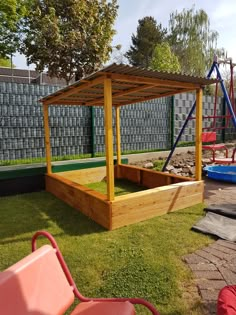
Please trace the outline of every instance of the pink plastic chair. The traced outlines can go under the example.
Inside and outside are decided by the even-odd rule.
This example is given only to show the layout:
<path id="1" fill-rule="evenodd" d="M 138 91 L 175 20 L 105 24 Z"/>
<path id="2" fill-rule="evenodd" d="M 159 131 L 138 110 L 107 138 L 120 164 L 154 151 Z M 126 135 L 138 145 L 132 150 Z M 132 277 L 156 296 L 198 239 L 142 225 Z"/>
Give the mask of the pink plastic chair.
<path id="1" fill-rule="evenodd" d="M 78 290 L 67 266 L 54 238 L 47 232 L 43 231 L 39 231 L 32 238 L 32 253 L 4 271 L 0 273 L 0 313 L 4 315 L 63 315 L 73 303 L 76 296 L 80 302 L 70 314 L 73 315 L 135 315 L 135 309 L 133 304 L 140 304 L 146 306 L 153 315 L 160 315 L 153 305 L 145 300 L 137 298 L 110 298 L 106 299 L 100 298 L 88 298 L 83 296 Z M 45 245 L 36 250 L 36 238 L 41 235 L 46 236 L 52 245 Z"/>
<path id="2" fill-rule="evenodd" d="M 212 151 L 212 161 L 215 162 L 215 152 L 223 149 L 224 151 L 225 149 L 225 158 L 228 158 L 228 151 L 227 147 L 223 144 L 216 144 L 216 132 L 203 132 L 202 135 L 202 144 L 203 142 L 202 149 L 204 150 L 208 150 Z M 213 144 L 208 144 L 204 145 L 204 143 L 210 143 L 208 142 L 213 142 Z"/>

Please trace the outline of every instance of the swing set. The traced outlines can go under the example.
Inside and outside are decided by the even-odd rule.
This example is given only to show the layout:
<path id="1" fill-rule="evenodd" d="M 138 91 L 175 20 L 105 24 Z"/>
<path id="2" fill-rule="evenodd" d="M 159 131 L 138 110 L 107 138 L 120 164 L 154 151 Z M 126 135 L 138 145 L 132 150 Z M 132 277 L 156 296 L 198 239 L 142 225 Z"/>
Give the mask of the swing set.
<path id="1" fill-rule="evenodd" d="M 211 119 L 212 121 L 210 125 L 202 128 L 202 149 L 212 151 L 212 156 L 211 161 L 217 164 L 231 164 L 236 162 L 236 148 L 234 149 L 231 157 L 228 157 L 228 148 L 223 144 L 216 143 L 217 137 L 217 130 L 222 130 L 228 128 L 231 120 L 235 129 L 236 129 L 236 107 L 234 95 L 233 76 L 233 71 L 236 64 L 232 62 L 232 58 L 219 59 L 215 55 L 213 63 L 207 77 L 209 80 L 215 70 L 217 79 L 215 91 L 214 106 L 213 115 L 201 117 L 204 119 Z M 179 133 L 167 159 L 161 171 L 165 171 L 168 164 L 183 133 L 187 125 L 189 120 L 195 119 L 197 118 L 192 116 L 196 108 L 196 103 L 195 101 Z M 229 93 L 228 93 L 221 75 L 219 68 L 220 64 L 230 64 L 230 76 Z M 217 115 L 217 99 L 219 87 L 219 83 L 222 90 L 227 108 L 225 113 L 222 115 Z M 220 150 L 225 150 L 225 157 L 223 158 L 216 157 L 216 151 Z M 222 118 L 222 122 L 221 126 L 217 126 L 217 120 Z"/>

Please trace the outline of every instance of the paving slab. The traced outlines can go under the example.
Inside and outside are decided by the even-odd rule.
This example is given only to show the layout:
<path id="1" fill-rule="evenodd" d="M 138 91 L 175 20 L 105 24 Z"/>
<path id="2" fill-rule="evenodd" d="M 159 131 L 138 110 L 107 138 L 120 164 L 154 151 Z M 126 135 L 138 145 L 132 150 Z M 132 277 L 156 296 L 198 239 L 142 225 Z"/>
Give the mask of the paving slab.
<path id="1" fill-rule="evenodd" d="M 184 261 L 188 264 L 194 275 L 196 285 L 201 298 L 205 313 L 208 315 L 215 315 L 218 295 L 220 290 L 227 285 L 236 284 L 236 243 L 220 239 L 212 244 L 184 257 Z M 204 200 L 207 205 L 216 204 L 236 204 L 236 185 L 231 183 L 215 181 L 205 178 L 205 187 Z"/>

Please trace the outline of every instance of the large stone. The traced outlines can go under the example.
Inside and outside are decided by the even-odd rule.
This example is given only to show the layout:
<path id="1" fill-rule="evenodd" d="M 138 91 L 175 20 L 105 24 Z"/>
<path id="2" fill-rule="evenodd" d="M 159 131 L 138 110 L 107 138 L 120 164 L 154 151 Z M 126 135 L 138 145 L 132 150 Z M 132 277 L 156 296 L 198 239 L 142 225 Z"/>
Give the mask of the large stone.
<path id="1" fill-rule="evenodd" d="M 152 162 L 147 162 L 149 163 L 145 163 L 143 166 L 144 168 L 151 169 L 155 166 L 154 165 Z"/>

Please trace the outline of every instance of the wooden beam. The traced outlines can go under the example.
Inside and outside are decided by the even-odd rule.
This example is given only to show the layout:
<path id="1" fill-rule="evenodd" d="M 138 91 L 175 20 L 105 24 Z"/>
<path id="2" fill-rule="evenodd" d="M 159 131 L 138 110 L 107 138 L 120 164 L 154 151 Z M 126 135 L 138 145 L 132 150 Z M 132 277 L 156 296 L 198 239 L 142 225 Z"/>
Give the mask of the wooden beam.
<path id="1" fill-rule="evenodd" d="M 54 96 L 52 95 L 44 100 L 43 102 L 45 105 L 49 105 L 60 104 L 60 99 L 62 99 L 73 94 L 83 90 L 85 90 L 99 84 L 103 83 L 104 79 L 104 76 L 102 76 L 78 86 L 77 87 L 72 85 L 69 89 L 65 91 L 61 90 L 60 93 L 61 94 L 56 94 L 58 92 L 54 93 L 57 95 Z"/>
<path id="2" fill-rule="evenodd" d="M 51 155 L 50 140 L 50 136 L 49 119 L 48 110 L 48 106 L 47 104 L 43 104 L 43 108 L 44 124 L 45 136 L 45 140 L 46 158 L 47 172 L 48 174 L 52 173 L 51 164 Z"/>
<path id="3" fill-rule="evenodd" d="M 105 133 L 106 155 L 106 159 L 107 181 L 107 197 L 109 201 L 115 200 L 114 199 L 114 171 L 113 150 L 113 140 L 112 119 L 112 83 L 111 79 L 105 77 L 104 82 L 104 105 Z"/>
<path id="4" fill-rule="evenodd" d="M 139 99 L 131 101 L 129 100 L 125 101 L 121 101 L 117 104 L 121 106 L 126 105 L 128 105 L 140 102 L 143 102 L 149 100 L 160 98 L 173 95 L 187 92 L 195 90 L 196 89 L 188 88 L 184 89 L 179 89 L 175 91 L 171 91 L 164 93 L 162 93 L 158 95 L 157 94 L 155 95 L 150 96 L 142 97 Z M 116 99 L 112 100 L 115 101 L 115 100 Z"/>
<path id="5" fill-rule="evenodd" d="M 133 76 L 131 75 L 110 73 L 106 73 L 106 75 L 110 76 L 112 80 L 116 80 L 126 82 L 143 84 L 147 84 L 160 86 L 180 88 L 190 88 L 194 89 L 201 88 L 201 85 L 187 82 L 182 82 L 169 80 L 165 80 L 156 78 L 152 78 Z"/>
<path id="6" fill-rule="evenodd" d="M 202 177 L 202 130 L 202 89 L 198 89 L 196 92 L 196 125 L 195 132 L 196 136 L 195 153 L 195 158 L 196 162 L 195 171 L 195 179 L 198 181 L 200 181 Z"/>
<path id="7" fill-rule="evenodd" d="M 84 100 L 80 101 L 76 101 L 64 100 L 59 100 L 61 101 L 57 104 L 52 104 L 55 106 L 65 105 L 72 106 L 80 106 L 80 105 L 84 106 L 88 106 Z M 92 106 L 103 106 L 103 102 L 100 104 L 95 104 Z"/>
<path id="8" fill-rule="evenodd" d="M 136 88 L 126 89 L 124 90 L 119 92 L 112 95 L 113 99 L 117 97 L 123 96 L 129 94 L 136 93 L 134 92 L 142 91 L 148 89 L 153 88 L 156 86 L 145 85 L 141 85 L 143 86 L 134 87 Z M 98 100 L 94 100 L 92 101 L 86 102 L 86 105 L 93 105 L 97 103 L 101 102 L 101 99 L 96 99 Z"/>
<path id="9" fill-rule="evenodd" d="M 121 144 L 120 127 L 120 109 L 118 105 L 116 108 L 116 140 L 117 156 L 117 164 L 120 165 L 121 163 Z"/>

